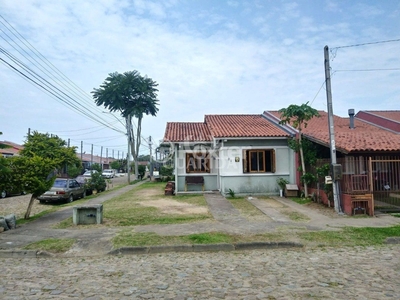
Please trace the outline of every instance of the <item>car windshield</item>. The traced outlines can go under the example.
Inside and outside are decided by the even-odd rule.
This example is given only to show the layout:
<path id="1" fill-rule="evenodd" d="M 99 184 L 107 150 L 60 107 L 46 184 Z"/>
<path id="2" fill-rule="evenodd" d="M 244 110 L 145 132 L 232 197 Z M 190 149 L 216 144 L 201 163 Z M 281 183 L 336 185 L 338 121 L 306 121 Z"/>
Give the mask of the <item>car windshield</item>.
<path id="1" fill-rule="evenodd" d="M 67 185 L 67 181 L 65 180 L 55 180 L 54 185 L 53 183 L 53 187 L 66 187 Z"/>

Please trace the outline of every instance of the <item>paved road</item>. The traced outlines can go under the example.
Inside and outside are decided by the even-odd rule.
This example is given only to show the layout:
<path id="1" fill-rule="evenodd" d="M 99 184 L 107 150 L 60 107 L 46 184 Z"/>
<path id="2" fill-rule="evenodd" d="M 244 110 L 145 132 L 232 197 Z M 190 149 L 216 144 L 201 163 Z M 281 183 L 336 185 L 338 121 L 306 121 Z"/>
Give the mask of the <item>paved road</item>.
<path id="1" fill-rule="evenodd" d="M 93 257 L 0 259 L 2 275 L 0 279 L 0 299 L 88 299 L 240 299 L 400 299 L 400 244 L 376 248 L 372 247 L 365 248 L 298 250 L 277 249 L 273 250 L 257 250 L 241 252 L 195 253 L 172 253 L 126 256 L 101 256 Z"/>

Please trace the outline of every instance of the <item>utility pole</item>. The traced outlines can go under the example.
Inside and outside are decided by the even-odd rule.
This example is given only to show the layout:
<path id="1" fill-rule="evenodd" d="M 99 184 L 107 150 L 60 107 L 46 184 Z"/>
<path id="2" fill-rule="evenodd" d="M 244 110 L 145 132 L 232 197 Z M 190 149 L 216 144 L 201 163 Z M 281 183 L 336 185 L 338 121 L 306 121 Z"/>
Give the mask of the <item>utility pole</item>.
<path id="1" fill-rule="evenodd" d="M 128 146 L 127 153 L 127 172 L 128 184 L 130 184 L 130 140 L 131 142 L 130 133 L 130 125 L 128 121 L 128 117 L 126 117 L 126 121 L 127 135 Z"/>
<path id="2" fill-rule="evenodd" d="M 91 164 L 90 168 L 92 171 L 93 161 L 93 144 L 91 144 Z"/>
<path id="3" fill-rule="evenodd" d="M 331 83 L 330 71 L 329 56 L 329 47 L 325 45 L 324 50 L 324 62 L 325 68 L 326 90 L 327 100 L 328 116 L 329 134 L 330 140 L 330 144 L 331 166 L 336 165 L 337 162 L 336 157 L 335 134 L 334 131 L 333 108 L 332 102 Z M 334 176 L 332 176 L 332 185 L 335 211 L 338 213 L 340 212 L 338 197 L 338 182 Z"/>
<path id="4" fill-rule="evenodd" d="M 103 146 L 101 146 L 100 162 L 101 170 L 103 170 L 103 156 L 102 158 L 103 152 Z"/>
<path id="5" fill-rule="evenodd" d="M 150 135 L 149 137 L 149 141 L 150 157 L 150 175 L 152 178 L 153 174 L 153 167 L 152 152 L 152 139 Z"/>

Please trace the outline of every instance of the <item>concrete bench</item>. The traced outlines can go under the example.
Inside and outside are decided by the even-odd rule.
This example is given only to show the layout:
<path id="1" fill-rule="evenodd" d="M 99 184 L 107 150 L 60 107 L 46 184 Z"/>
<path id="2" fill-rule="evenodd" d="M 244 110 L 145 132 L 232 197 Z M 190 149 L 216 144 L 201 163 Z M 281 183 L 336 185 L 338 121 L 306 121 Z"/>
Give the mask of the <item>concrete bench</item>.
<path id="1" fill-rule="evenodd" d="M 94 205 L 78 206 L 74 206 L 73 209 L 73 224 L 78 225 L 83 224 L 81 225 L 92 224 L 101 224 L 103 219 L 103 205 L 101 204 L 92 204 Z"/>
<path id="2" fill-rule="evenodd" d="M 202 190 L 204 193 L 204 177 L 202 176 L 186 176 L 185 179 L 185 193 L 187 190 L 187 186 L 190 185 L 200 185 L 202 186 Z"/>

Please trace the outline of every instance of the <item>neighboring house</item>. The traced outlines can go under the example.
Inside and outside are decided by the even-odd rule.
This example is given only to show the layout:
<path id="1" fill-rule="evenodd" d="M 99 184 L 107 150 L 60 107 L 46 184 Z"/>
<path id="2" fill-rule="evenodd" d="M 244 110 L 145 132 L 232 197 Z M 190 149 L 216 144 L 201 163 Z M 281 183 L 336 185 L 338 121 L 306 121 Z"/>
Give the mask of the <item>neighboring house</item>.
<path id="1" fill-rule="evenodd" d="M 107 157 L 102 157 L 97 155 L 93 155 L 84 153 L 78 153 L 76 154 L 79 159 L 81 159 L 82 163 L 84 169 L 91 169 L 91 166 L 96 163 L 97 164 L 101 165 L 103 169 L 110 169 L 110 165 L 112 162 L 118 160 L 113 158 Z"/>
<path id="2" fill-rule="evenodd" d="M 342 206 L 345 212 L 349 214 L 354 213 L 354 205 L 359 205 L 362 210 L 368 211 L 370 215 L 374 215 L 374 205 L 378 208 L 384 207 L 396 210 L 400 208 L 400 134 L 395 133 L 394 127 L 390 127 L 390 130 L 384 129 L 382 123 L 377 126 L 372 123 L 372 118 L 367 122 L 355 117 L 353 112 L 348 118 L 333 116 L 334 126 L 337 162 L 342 165 L 343 177 L 340 181 Z M 321 117 L 310 120 L 307 127 L 303 129 L 303 137 L 318 145 L 320 164 L 330 162 L 328 116 L 327 112 L 319 111 Z M 263 114 L 269 119 L 278 123 L 280 115 L 278 111 L 267 111 Z M 392 122 L 387 122 L 387 127 L 392 126 Z M 365 114 L 360 112 L 356 116 Z M 367 205 L 366 200 L 368 200 L 368 207 L 364 207 Z"/>
<path id="3" fill-rule="evenodd" d="M 0 144 L 7 145 L 8 147 L 9 148 L 0 149 L 0 156 L 6 157 L 17 156 L 19 155 L 19 151 L 20 151 L 25 147 L 12 142 L 6 141 L 0 141 Z"/>
<path id="4" fill-rule="evenodd" d="M 355 116 L 355 118 L 362 120 L 388 130 L 398 133 L 400 133 L 400 111 L 359 111 Z"/>
<path id="5" fill-rule="evenodd" d="M 0 149 L 0 156 L 6 157 L 17 156 L 19 155 L 20 150 L 24 149 L 23 148 L 23 146 L 12 142 L 6 141 L 0 141 L 0 143 L 5 145 L 9 146 L 8 148 Z"/>
<path id="6" fill-rule="evenodd" d="M 169 148 L 174 161 L 175 171 L 175 189 L 177 193 L 186 191 L 209 191 L 218 190 L 225 194 L 231 189 L 237 194 L 261 194 L 274 195 L 278 194 L 278 186 L 276 180 L 281 177 L 293 182 L 295 181 L 295 154 L 288 146 L 288 140 L 292 135 L 292 131 L 284 130 L 282 126 L 274 124 L 261 115 L 206 115 L 203 122 L 167 122 L 162 148 Z"/>

